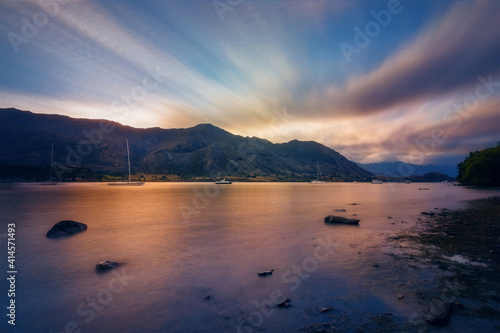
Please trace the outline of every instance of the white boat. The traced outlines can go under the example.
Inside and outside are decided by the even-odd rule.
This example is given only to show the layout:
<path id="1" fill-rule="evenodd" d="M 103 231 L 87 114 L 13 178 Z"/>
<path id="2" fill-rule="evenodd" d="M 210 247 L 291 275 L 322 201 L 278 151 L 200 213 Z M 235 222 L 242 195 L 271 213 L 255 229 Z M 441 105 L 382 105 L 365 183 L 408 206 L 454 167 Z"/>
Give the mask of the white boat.
<path id="1" fill-rule="evenodd" d="M 371 184 L 383 184 L 383 181 L 381 180 L 376 179 L 372 180 Z"/>
<path id="2" fill-rule="evenodd" d="M 132 181 L 131 178 L 131 170 L 130 157 L 129 148 L 128 139 L 126 139 L 127 150 L 128 162 L 128 172 L 129 174 L 128 181 L 112 182 L 108 183 L 108 185 L 115 186 L 141 186 L 146 182 L 142 181 Z"/>
<path id="3" fill-rule="evenodd" d="M 310 182 L 310 184 L 321 184 L 326 183 L 323 178 L 319 167 L 319 162 L 317 162 L 317 179 Z"/>
<path id="4" fill-rule="evenodd" d="M 57 185 L 57 182 L 55 182 L 51 179 L 53 179 L 52 175 L 53 171 L 53 145 L 52 143 L 51 154 L 51 161 L 50 172 L 50 176 L 49 180 L 41 183 L 41 185 Z"/>
<path id="5" fill-rule="evenodd" d="M 222 180 L 218 181 L 217 180 L 215 184 L 232 184 L 232 182 L 228 180 L 226 180 L 225 178 Z"/>

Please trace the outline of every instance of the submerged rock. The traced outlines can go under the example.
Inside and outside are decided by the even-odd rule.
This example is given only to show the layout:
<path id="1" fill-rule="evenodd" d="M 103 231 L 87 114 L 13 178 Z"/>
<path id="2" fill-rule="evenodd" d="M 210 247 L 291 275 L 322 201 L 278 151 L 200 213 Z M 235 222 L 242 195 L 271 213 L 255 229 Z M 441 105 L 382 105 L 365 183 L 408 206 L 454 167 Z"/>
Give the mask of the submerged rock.
<path id="1" fill-rule="evenodd" d="M 106 271 L 114 268 L 119 266 L 120 264 L 117 262 L 108 261 L 104 261 L 96 265 L 95 270 L 98 272 Z"/>
<path id="2" fill-rule="evenodd" d="M 429 305 L 427 309 L 427 313 L 425 319 L 429 323 L 436 326 L 443 326 L 447 325 L 451 317 L 453 310 L 451 303 L 447 303 L 440 299 L 434 299 Z"/>
<path id="3" fill-rule="evenodd" d="M 328 312 L 333 310 L 333 307 L 319 307 L 318 310 L 321 313 Z"/>
<path id="4" fill-rule="evenodd" d="M 338 216 L 330 215 L 326 217 L 325 216 L 324 221 L 325 223 L 336 224 L 345 224 L 358 225 L 360 220 L 358 219 L 349 218 Z"/>
<path id="5" fill-rule="evenodd" d="M 272 274 L 274 270 L 275 269 L 271 269 L 269 270 L 263 271 L 256 273 L 260 276 L 267 276 L 272 275 Z"/>
<path id="6" fill-rule="evenodd" d="M 47 232 L 46 237 L 49 238 L 57 238 L 66 236 L 74 234 L 83 231 L 87 230 L 87 225 L 82 223 L 69 220 L 64 220 L 57 223 Z"/>
<path id="7" fill-rule="evenodd" d="M 275 305 L 278 307 L 283 308 L 287 308 L 291 306 L 290 302 L 292 301 L 289 299 L 287 299 L 282 302 Z"/>

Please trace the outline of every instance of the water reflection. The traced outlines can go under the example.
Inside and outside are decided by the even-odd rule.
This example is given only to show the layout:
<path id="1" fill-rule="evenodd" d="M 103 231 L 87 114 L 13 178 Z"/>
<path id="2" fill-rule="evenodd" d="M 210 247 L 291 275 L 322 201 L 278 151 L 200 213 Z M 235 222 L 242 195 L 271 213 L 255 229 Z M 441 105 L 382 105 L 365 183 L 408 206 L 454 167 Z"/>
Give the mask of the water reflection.
<path id="1" fill-rule="evenodd" d="M 265 317 L 259 328 L 264 331 L 293 330 L 316 319 L 308 309 L 331 304 L 344 295 L 359 295 L 362 300 L 355 311 L 369 311 L 372 307 L 407 314 L 411 311 L 400 305 L 396 308 L 385 296 L 383 286 L 391 279 L 404 278 L 403 274 L 388 275 L 388 260 L 379 247 L 388 234 L 411 225 L 422 210 L 458 207 L 463 200 L 498 194 L 499 190 L 485 191 L 439 184 L 425 184 L 432 190 L 419 192 L 419 184 L 384 184 L 380 185 L 339 183 L 316 186 L 308 184 L 274 183 L 255 184 L 243 183 L 218 187 L 204 183 L 148 183 L 141 187 L 111 187 L 104 184 L 63 184 L 49 187 L 24 184 L 3 191 L 0 203 L 3 224 L 15 222 L 18 226 L 18 261 L 23 273 L 19 275 L 19 316 L 30 320 L 19 320 L 20 329 L 27 332 L 63 331 L 66 323 L 73 320 L 84 332 L 139 332 L 236 331 L 238 325 L 277 289 L 294 305 L 285 311 L 274 311 L 271 319 Z M 95 264 L 104 260 L 112 260 L 125 264 L 116 270 L 134 277 L 121 292 L 112 294 L 112 298 L 91 321 L 87 306 L 78 307 L 108 288 L 112 274 L 97 275 L 94 271 Z M 45 234 L 53 224 L 64 219 L 71 219 L 88 224 L 87 231 L 69 238 L 57 240 L 46 239 Z M 359 227 L 325 225 L 322 219 L 336 208 L 345 209 L 344 216 L 355 214 L 361 221 Z M 314 262 L 316 248 L 328 239 L 336 245 L 326 260 Z M 256 273 L 271 268 L 275 270 L 271 277 L 261 278 Z"/>

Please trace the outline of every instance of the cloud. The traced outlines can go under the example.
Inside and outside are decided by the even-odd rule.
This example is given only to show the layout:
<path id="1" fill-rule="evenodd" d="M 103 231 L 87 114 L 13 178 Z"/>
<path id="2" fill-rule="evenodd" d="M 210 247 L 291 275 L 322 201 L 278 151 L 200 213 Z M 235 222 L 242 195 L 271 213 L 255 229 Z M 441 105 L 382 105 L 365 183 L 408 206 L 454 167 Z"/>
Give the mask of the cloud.
<path id="1" fill-rule="evenodd" d="M 0 50 L 6 64 L 0 71 L 1 77 L 0 106 L 27 109 L 36 112 L 65 114 L 76 117 L 106 118 L 139 127 L 186 127 L 209 122 L 237 134 L 262 137 L 277 142 L 299 139 L 319 141 L 358 161 L 376 161 L 391 159 L 406 159 L 410 153 L 419 152 L 414 140 L 423 140 L 440 128 L 452 128 L 444 116 L 454 103 L 478 84 L 477 76 L 493 74 L 495 82 L 500 79 L 500 33 L 497 22 L 500 6 L 492 2 L 456 3 L 438 8 L 450 8 L 443 16 L 427 23 L 409 9 L 400 14 L 425 25 L 419 32 L 414 26 L 403 28 L 409 39 L 402 47 L 385 43 L 387 39 L 374 39 L 371 45 L 377 48 L 378 56 L 354 68 L 347 65 L 338 47 L 338 42 L 353 34 L 349 13 L 361 20 L 369 7 L 355 2 L 305 1 L 243 2 L 220 21 L 211 3 L 152 2 L 148 3 L 108 1 L 104 2 L 80 1 L 66 3 L 17 56 L 4 46 Z M 493 95 L 460 123 L 436 149 L 435 154 L 462 152 L 495 139 L 494 125 L 500 121 L 498 111 L 491 103 L 500 101 Z M 20 28 L 22 16 L 30 17 L 41 8 L 33 3 L 7 2 L 5 14 L 0 13 L 3 31 Z M 141 98 L 132 98 L 144 85 L 144 79 L 159 71 L 161 75 L 157 86 L 147 89 Z M 395 20 L 385 29 L 397 31 L 402 21 Z M 128 106 L 116 109 L 115 101 L 131 100 Z M 24 80 L 16 85 L 12 85 L 20 76 Z"/>
<path id="2" fill-rule="evenodd" d="M 343 87 L 331 86 L 320 93 L 312 91 L 310 95 L 311 104 L 316 104 L 322 94 L 325 98 L 318 107 L 333 115 L 364 115 L 392 110 L 397 106 L 418 104 L 423 100 L 430 99 L 465 89 L 476 83 L 478 77 L 500 72 L 500 31 L 496 20 L 500 15 L 500 7 L 490 3 L 459 3 L 454 4 L 445 17 L 438 18 L 424 30 L 416 40 L 408 43 L 402 49 L 371 72 L 365 75 L 350 77 Z"/>

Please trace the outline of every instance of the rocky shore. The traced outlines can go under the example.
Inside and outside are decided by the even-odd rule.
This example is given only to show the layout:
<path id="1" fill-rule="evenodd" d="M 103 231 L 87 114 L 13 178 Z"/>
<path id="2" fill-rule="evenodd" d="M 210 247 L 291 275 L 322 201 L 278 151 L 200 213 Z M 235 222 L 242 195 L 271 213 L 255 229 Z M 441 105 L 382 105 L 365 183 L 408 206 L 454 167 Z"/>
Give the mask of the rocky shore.
<path id="1" fill-rule="evenodd" d="M 500 331 L 500 197 L 470 201 L 466 208 L 454 211 L 450 211 L 446 209 L 435 209 L 435 214 L 423 214 L 415 230 L 399 235 L 388 238 L 397 247 L 416 250 L 406 259 L 422 267 L 432 267 L 436 272 L 437 286 L 435 290 L 418 290 L 420 302 L 423 310 L 421 320 L 425 320 L 425 310 L 424 303 L 438 299 L 453 307 L 453 317 L 457 317 L 457 321 L 466 320 L 476 320 L 483 323 L 496 331 Z M 398 260 L 397 254 L 394 260 Z"/>

